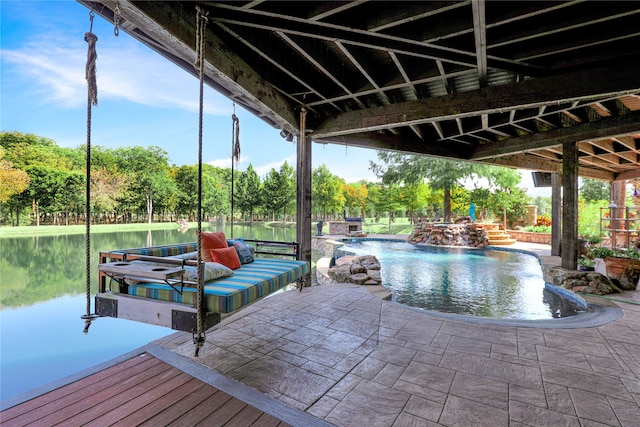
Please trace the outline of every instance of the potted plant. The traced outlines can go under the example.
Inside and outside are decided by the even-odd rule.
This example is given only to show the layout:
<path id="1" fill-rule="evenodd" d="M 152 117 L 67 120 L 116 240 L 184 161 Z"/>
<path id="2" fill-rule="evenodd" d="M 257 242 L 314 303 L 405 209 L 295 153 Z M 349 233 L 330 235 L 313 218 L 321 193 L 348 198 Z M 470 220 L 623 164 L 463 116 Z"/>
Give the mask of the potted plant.
<path id="1" fill-rule="evenodd" d="M 640 252 L 636 248 L 624 249 L 618 249 L 596 246 L 589 249 L 587 257 L 594 259 L 600 258 L 603 259 L 606 271 L 606 275 L 617 285 L 626 290 L 635 290 L 640 276 Z"/>
<path id="2" fill-rule="evenodd" d="M 595 260 L 583 255 L 583 256 L 579 257 L 577 261 L 578 267 L 579 270 L 586 271 L 594 271 L 595 267 Z"/>

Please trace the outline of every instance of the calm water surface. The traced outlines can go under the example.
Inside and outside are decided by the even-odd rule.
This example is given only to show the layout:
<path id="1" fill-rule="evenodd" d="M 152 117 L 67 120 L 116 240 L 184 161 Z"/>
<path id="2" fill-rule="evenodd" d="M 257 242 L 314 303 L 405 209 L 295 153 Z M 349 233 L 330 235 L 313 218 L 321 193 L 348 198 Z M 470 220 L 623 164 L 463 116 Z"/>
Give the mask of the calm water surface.
<path id="1" fill-rule="evenodd" d="M 84 321 L 79 318 L 86 312 L 85 247 L 83 234 L 0 238 L 0 400 L 5 400 L 98 364 L 144 345 L 153 340 L 175 332 L 171 329 L 113 318 L 101 318 L 93 322 L 87 334 L 83 333 Z M 97 268 L 99 251 L 195 241 L 195 228 L 182 233 L 178 229 L 108 233 L 91 233 L 92 274 L 91 305 L 97 288 Z M 239 226 L 235 225 L 233 236 L 238 237 L 285 241 L 295 241 L 295 230 Z M 203 225 L 204 230 L 221 232 L 221 228 L 207 228 Z M 228 224 L 223 231 L 230 237 L 231 228 Z"/>
<path id="2" fill-rule="evenodd" d="M 578 310 L 569 302 L 546 290 L 539 261 L 532 255 L 508 251 L 490 250 L 477 250 L 462 248 L 442 248 L 431 246 L 419 246 L 406 243 L 375 241 L 366 241 L 358 243 L 347 243 L 343 250 L 357 254 L 375 254 L 382 266 L 381 274 L 383 285 L 391 291 L 393 301 L 406 305 L 436 311 L 504 319 L 549 319 L 577 314 Z"/>

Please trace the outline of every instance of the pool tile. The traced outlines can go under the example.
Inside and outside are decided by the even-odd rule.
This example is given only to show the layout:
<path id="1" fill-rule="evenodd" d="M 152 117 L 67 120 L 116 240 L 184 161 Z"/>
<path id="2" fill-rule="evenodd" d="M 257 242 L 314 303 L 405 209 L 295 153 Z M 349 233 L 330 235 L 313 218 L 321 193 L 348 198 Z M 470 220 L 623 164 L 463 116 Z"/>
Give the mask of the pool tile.
<path id="1" fill-rule="evenodd" d="M 406 367 L 414 358 L 417 352 L 417 350 L 406 348 L 399 348 L 395 346 L 381 344 L 379 348 L 371 353 L 369 357 Z"/>
<path id="2" fill-rule="evenodd" d="M 443 412 L 444 405 L 433 401 L 414 396 L 411 396 L 406 405 L 404 410 L 405 412 L 427 420 L 437 422 Z"/>
<path id="3" fill-rule="evenodd" d="M 541 346 L 537 346 L 538 359 L 542 362 L 547 362 L 579 368 L 589 371 L 591 370 L 591 366 L 584 354 L 567 351 L 554 348 L 550 348 Z"/>
<path id="4" fill-rule="evenodd" d="M 478 376 L 491 378 L 497 380 L 532 388 L 542 386 L 542 380 L 538 369 L 507 362 L 475 356 L 457 352 L 446 351 L 440 364 L 441 367 L 456 371 L 464 372 Z"/>
<path id="5" fill-rule="evenodd" d="M 510 420 L 533 426 L 554 426 L 559 425 L 571 427 L 580 427 L 580 422 L 577 417 L 551 410 L 537 407 L 526 403 L 515 401 L 510 401 L 509 412 L 509 416 Z"/>
<path id="6" fill-rule="evenodd" d="M 640 409 L 638 406 L 637 402 L 631 402 L 610 397 L 608 399 L 618 420 L 619 420 L 623 426 L 631 426 L 638 425 L 638 420 L 640 420 Z"/>
<path id="7" fill-rule="evenodd" d="M 508 399 L 530 404 L 543 408 L 548 408 L 547 401 L 547 397 L 543 389 L 539 388 L 527 388 L 512 384 L 509 387 L 509 392 Z"/>
<path id="8" fill-rule="evenodd" d="M 343 398 L 327 416 L 325 420 L 336 425 L 347 427 L 352 426 L 358 427 L 367 426 L 388 426 L 392 425 L 410 398 L 410 394 L 365 379 Z"/>
<path id="9" fill-rule="evenodd" d="M 439 420 L 440 423 L 449 426 L 459 426 L 463 427 L 470 426 L 507 426 L 509 423 L 509 415 L 508 411 L 500 409 L 470 400 L 450 395 L 445 404 L 442 415 Z"/>
<path id="10" fill-rule="evenodd" d="M 581 418 L 588 419 L 611 425 L 617 425 L 618 421 L 616 416 L 610 405 L 608 400 L 601 395 L 587 391 L 570 388 L 569 392 L 575 407 L 577 415 Z M 640 418 L 636 418 L 636 420 L 640 420 Z"/>
<path id="11" fill-rule="evenodd" d="M 437 423 L 403 412 L 398 417 L 394 423 L 392 427 L 433 427 L 440 426 L 442 425 Z"/>
<path id="12" fill-rule="evenodd" d="M 579 390 L 590 391 L 596 390 L 600 393 L 609 396 L 620 398 L 624 400 L 631 400 L 629 393 L 624 385 L 619 378 L 613 377 L 592 372 L 585 374 L 584 370 L 548 363 L 541 363 L 541 371 L 545 382 L 566 386 L 570 388 L 575 388 Z"/>
<path id="13" fill-rule="evenodd" d="M 463 398 L 473 400 L 491 406 L 505 410 L 508 410 L 509 392 L 509 386 L 507 383 L 487 378 L 480 377 L 473 375 L 457 372 L 451 387 L 450 394 Z"/>
<path id="14" fill-rule="evenodd" d="M 411 382 L 418 385 L 434 389 L 445 393 L 449 391 L 454 377 L 455 372 L 451 370 L 433 366 L 413 361 L 409 365 L 405 370 L 401 376 L 400 379 L 404 381 Z"/>
<path id="15" fill-rule="evenodd" d="M 552 410 L 570 415 L 576 415 L 575 408 L 567 387 L 548 383 L 546 382 L 544 386 L 548 408 Z"/>
<path id="16" fill-rule="evenodd" d="M 395 383 L 404 372 L 404 368 L 400 366 L 391 363 L 387 363 L 383 368 L 373 379 L 375 381 L 382 384 L 389 386 L 393 386 Z"/>
<path id="17" fill-rule="evenodd" d="M 482 356 L 489 357 L 491 348 L 491 344 L 487 342 L 464 337 L 455 336 L 451 338 L 447 349 Z"/>

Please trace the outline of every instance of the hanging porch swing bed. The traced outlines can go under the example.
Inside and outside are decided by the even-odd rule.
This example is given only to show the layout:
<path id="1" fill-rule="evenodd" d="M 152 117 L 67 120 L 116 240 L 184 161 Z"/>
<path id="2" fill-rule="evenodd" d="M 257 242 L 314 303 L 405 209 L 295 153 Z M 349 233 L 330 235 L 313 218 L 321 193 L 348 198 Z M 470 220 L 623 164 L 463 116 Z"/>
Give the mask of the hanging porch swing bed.
<path id="1" fill-rule="evenodd" d="M 197 242 L 171 245 L 126 249 L 100 253 L 99 276 L 99 290 L 95 299 L 96 313 L 102 316 L 122 318 L 171 328 L 177 330 L 192 332 L 197 331 L 197 287 L 198 279 L 197 256 Z M 223 232 L 213 233 L 202 233 L 205 247 L 203 251 L 204 274 L 204 317 L 205 328 L 209 328 L 219 322 L 225 317 L 282 288 L 298 281 L 310 272 L 309 262 L 298 260 L 298 244 L 294 242 L 278 242 L 259 240 L 225 239 Z M 206 245 L 210 234 L 215 234 L 220 244 L 214 249 Z"/>

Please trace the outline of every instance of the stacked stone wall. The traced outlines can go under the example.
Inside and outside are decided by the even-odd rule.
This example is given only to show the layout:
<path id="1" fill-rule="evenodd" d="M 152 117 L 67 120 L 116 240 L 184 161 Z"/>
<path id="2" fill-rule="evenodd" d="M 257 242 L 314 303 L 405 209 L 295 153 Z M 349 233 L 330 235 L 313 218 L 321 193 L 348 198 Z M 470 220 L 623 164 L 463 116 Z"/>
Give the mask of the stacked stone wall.
<path id="1" fill-rule="evenodd" d="M 489 244 L 489 240 L 487 232 L 482 225 L 470 223 L 468 224 L 437 224 L 424 222 L 426 223 L 418 223 L 409 237 L 407 242 L 418 244 L 427 244 L 443 246 L 459 246 L 484 247 Z"/>

